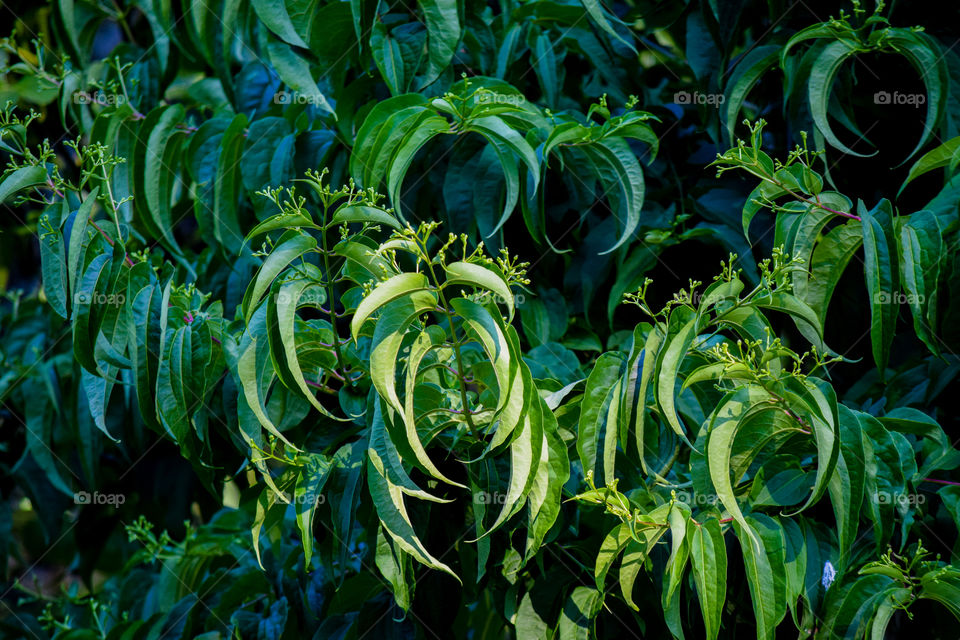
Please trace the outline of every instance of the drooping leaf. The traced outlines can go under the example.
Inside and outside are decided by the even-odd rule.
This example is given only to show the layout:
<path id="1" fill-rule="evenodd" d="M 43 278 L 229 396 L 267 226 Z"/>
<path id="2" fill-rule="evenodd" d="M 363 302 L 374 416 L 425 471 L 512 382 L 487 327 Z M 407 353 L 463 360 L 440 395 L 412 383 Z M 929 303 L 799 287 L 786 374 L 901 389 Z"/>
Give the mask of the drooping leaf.
<path id="1" fill-rule="evenodd" d="M 715 639 L 719 636 L 721 615 L 726 598 L 727 568 L 726 550 L 719 520 L 711 518 L 690 530 L 690 554 L 692 569 L 705 626 L 707 639 Z"/>
<path id="2" fill-rule="evenodd" d="M 745 525 L 736 520 L 734 526 L 742 550 L 747 579 L 757 625 L 757 637 L 765 640 L 774 638 L 776 628 L 786 615 L 784 549 L 784 541 L 781 527 L 776 521 L 768 516 L 758 514 L 747 518 Z"/>
<path id="3" fill-rule="evenodd" d="M 892 209 L 889 201 L 883 200 L 871 211 L 862 206 L 858 208 L 862 223 L 866 287 L 869 297 L 871 320 L 870 333 L 873 357 L 882 379 L 884 379 L 895 328 L 899 307 L 895 302 L 898 297 L 899 265 Z"/>

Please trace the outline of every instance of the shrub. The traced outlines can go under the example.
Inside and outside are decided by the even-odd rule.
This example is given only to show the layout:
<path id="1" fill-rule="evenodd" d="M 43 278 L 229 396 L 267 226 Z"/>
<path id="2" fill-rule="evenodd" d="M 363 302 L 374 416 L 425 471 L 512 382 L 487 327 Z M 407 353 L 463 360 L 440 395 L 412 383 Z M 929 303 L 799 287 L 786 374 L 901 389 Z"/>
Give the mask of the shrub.
<path id="1" fill-rule="evenodd" d="M 460 2 L 425 0 L 412 6 L 357 2 L 82 2 L 16 8 L 13 34 L 3 41 L 0 201 L 5 205 L 0 336 L 2 423 L 0 546 L 5 552 L 0 628 L 11 637 L 61 638 L 664 637 L 899 637 L 920 629 L 931 637 L 950 637 L 960 613 L 960 454 L 953 444 L 958 312 L 958 121 L 956 9 L 852 4 L 829 21 L 773 3 Z"/>

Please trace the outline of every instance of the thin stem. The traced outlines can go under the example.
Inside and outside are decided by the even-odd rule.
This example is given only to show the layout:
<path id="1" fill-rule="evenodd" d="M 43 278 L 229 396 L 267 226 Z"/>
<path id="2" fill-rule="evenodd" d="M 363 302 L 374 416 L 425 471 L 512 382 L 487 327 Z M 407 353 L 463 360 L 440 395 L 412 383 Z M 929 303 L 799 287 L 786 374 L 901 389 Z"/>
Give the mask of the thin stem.
<path id="1" fill-rule="evenodd" d="M 337 391 L 325 385 L 309 380 L 305 380 L 307 385 L 317 389 L 324 393 L 333 395 L 337 394 Z"/>
<path id="2" fill-rule="evenodd" d="M 946 485 L 951 486 L 960 486 L 960 482 L 956 482 L 952 481 L 942 480 L 931 478 L 925 478 L 920 481 L 923 482 L 927 482 Z"/>
<path id="3" fill-rule="evenodd" d="M 112 3 L 116 11 L 115 18 L 120 24 L 125 34 L 131 43 L 136 44 L 136 41 L 130 28 L 126 21 L 126 17 L 127 13 L 120 8 L 115 0 L 113 0 Z"/>
<path id="4" fill-rule="evenodd" d="M 354 385 L 354 381 L 349 375 L 344 366 L 337 323 L 337 314 L 335 311 L 335 302 L 331 272 L 328 244 L 325 230 L 320 232 L 322 248 L 321 254 L 324 266 L 324 270 L 325 286 L 330 306 L 328 312 L 334 337 L 334 342 L 333 346 L 337 362 L 332 373 L 336 374 L 335 370 L 337 365 L 344 369 L 344 377 L 352 388 Z M 328 207 L 325 203 L 324 210 L 324 221 L 327 217 Z"/>
<path id="5" fill-rule="evenodd" d="M 674 450 L 671 457 L 662 467 L 655 475 L 661 477 L 668 473 L 677 459 L 679 454 L 680 449 L 679 445 L 675 445 Z"/>
<path id="6" fill-rule="evenodd" d="M 116 243 L 97 225 L 95 221 L 91 220 L 88 222 L 101 234 L 111 247 Z M 125 252 L 124 258 L 126 263 L 129 267 L 133 267 L 134 263 Z"/>
<path id="7" fill-rule="evenodd" d="M 795 192 L 785 185 L 768 176 L 764 176 L 763 179 L 781 188 L 794 198 L 821 209 L 837 215 L 860 221 L 861 217 L 848 213 L 839 211 L 823 205 L 818 196 L 815 196 L 817 200 L 811 200 Z"/>
<path id="8" fill-rule="evenodd" d="M 444 295 L 443 290 L 437 277 L 432 263 L 429 259 L 425 247 L 423 247 L 425 261 L 430 272 L 432 278 L 437 288 L 440 305 L 445 311 L 449 327 L 451 338 L 455 343 L 453 348 L 458 372 L 464 371 L 464 366 L 457 338 L 453 320 L 453 315 L 450 310 Z M 474 436 L 479 438 L 480 434 L 473 421 L 469 406 L 466 384 L 463 377 L 458 373 L 457 378 L 459 385 L 461 399 L 467 424 Z"/>
<path id="9" fill-rule="evenodd" d="M 112 210 L 113 210 L 114 218 L 119 241 L 123 242 L 123 238 L 119 222 L 119 213 L 113 196 L 110 178 L 107 173 L 105 164 L 101 164 L 101 168 L 105 185 Z"/>

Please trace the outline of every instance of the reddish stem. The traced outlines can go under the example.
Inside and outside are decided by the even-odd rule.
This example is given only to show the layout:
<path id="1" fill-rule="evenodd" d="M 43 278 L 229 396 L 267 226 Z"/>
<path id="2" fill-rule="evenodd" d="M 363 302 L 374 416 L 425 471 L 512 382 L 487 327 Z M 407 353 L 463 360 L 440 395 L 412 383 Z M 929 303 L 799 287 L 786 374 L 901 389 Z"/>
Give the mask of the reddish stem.
<path id="1" fill-rule="evenodd" d="M 115 246 L 115 242 L 97 225 L 95 221 L 91 220 L 88 222 L 101 234 L 111 247 Z M 124 256 L 126 264 L 130 267 L 134 267 L 134 264 L 130 258 L 125 254 Z"/>
<path id="2" fill-rule="evenodd" d="M 927 482 L 946 485 L 951 486 L 960 486 L 960 482 L 956 482 L 952 481 L 942 480 L 931 478 L 926 478 L 920 481 L 923 482 Z"/>
<path id="3" fill-rule="evenodd" d="M 338 393 L 332 388 L 310 380 L 304 380 L 308 385 L 321 391 L 325 393 L 332 394 Z"/>
<path id="4" fill-rule="evenodd" d="M 853 214 L 848 213 L 835 210 L 818 203 L 816 206 L 821 209 L 827 211 L 831 213 L 845 217 L 859 221 L 861 221 L 860 217 Z"/>

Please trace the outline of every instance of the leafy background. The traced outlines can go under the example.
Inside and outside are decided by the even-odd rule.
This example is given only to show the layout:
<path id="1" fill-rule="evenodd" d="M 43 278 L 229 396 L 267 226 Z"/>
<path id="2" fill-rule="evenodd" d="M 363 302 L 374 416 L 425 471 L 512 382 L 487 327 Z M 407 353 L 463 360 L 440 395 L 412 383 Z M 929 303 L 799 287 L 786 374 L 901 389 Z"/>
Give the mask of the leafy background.
<path id="1" fill-rule="evenodd" d="M 2 461 L 0 628 L 11 637 L 473 637 L 902 637 L 954 637 L 960 590 L 955 392 L 960 342 L 957 235 L 960 98 L 956 8 L 947 3 L 836 4 L 794 2 L 313 2 L 83 1 L 3 4 L 12 34 L 2 42 L 0 153 L 4 154 L 0 326 Z"/>

